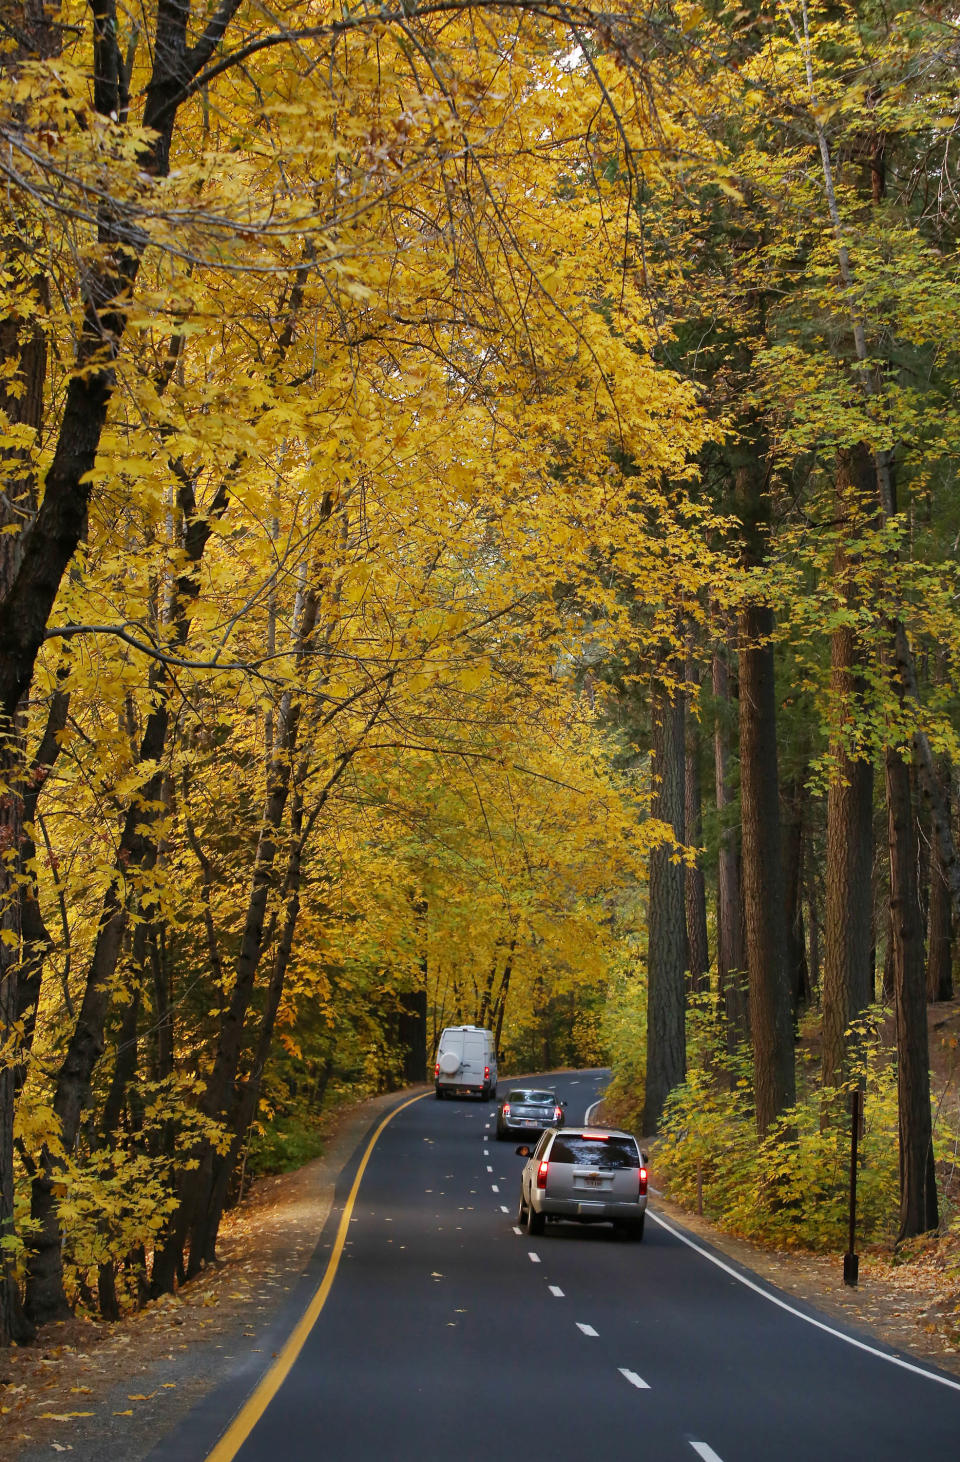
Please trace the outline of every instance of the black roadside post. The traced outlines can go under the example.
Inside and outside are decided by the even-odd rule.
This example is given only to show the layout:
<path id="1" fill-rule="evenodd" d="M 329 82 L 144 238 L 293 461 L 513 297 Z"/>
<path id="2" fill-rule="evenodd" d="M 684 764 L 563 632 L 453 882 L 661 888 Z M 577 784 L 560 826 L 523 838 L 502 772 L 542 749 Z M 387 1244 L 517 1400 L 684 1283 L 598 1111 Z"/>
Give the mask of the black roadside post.
<path id="1" fill-rule="evenodd" d="M 843 1258 L 843 1280 L 846 1286 L 856 1287 L 858 1282 L 859 1257 L 855 1250 L 856 1204 L 858 1145 L 862 1105 L 862 1093 L 859 1085 L 854 1087 L 851 1093 L 851 1144 L 849 1190 L 849 1240 L 848 1251 Z"/>

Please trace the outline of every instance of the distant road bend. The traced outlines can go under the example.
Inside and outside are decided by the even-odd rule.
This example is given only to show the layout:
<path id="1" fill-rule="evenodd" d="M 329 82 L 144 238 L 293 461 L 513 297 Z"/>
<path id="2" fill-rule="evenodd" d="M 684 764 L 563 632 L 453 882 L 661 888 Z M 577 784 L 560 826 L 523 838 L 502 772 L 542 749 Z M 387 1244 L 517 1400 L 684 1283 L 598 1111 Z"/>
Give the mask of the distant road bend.
<path id="1" fill-rule="evenodd" d="M 641 1245 L 617 1241 L 605 1227 L 549 1226 L 544 1236 L 530 1240 L 515 1227 L 521 1161 L 512 1142 L 496 1142 L 493 1103 L 437 1102 L 431 1095 L 403 1104 L 355 1159 L 315 1256 L 307 1315 L 285 1317 L 287 1339 L 258 1387 L 252 1368 L 204 1400 L 151 1456 L 157 1462 L 419 1462 L 439 1456 L 460 1461 L 638 1462 L 956 1462 L 960 1455 L 960 1381 L 874 1344 L 755 1280 L 656 1216 L 654 1199 Z M 568 1121 L 580 1121 L 601 1090 L 608 1073 L 587 1071 L 540 1078 L 568 1101 Z"/>

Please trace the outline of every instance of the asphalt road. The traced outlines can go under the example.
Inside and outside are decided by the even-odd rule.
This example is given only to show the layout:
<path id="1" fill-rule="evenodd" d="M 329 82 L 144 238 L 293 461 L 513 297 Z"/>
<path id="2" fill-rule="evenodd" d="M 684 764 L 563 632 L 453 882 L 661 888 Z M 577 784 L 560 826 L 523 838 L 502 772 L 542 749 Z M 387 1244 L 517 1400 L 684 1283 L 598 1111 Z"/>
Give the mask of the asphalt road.
<path id="1" fill-rule="evenodd" d="M 534 1240 L 514 1230 L 521 1163 L 511 1144 L 494 1141 L 493 1105 L 428 1098 L 408 1106 L 385 1128 L 364 1171 L 339 1267 L 322 1312 L 280 1389 L 238 1451 L 220 1450 L 220 1462 L 408 1462 L 543 1459 L 647 1462 L 932 1462 L 960 1459 L 960 1389 L 852 1345 L 831 1319 L 761 1284 L 762 1294 L 653 1220 L 653 1197 L 642 1244 L 617 1241 L 604 1227 L 549 1226 Z M 155 1453 L 156 1462 L 205 1462 L 256 1378 L 252 1368 L 205 1402 Z M 603 1082 L 603 1072 L 558 1075 L 551 1083 L 568 1102 L 568 1122 L 580 1121 Z M 315 1290 L 334 1243 L 334 1220 L 318 1246 L 309 1290 Z M 786 1307 L 821 1321 L 820 1329 Z"/>

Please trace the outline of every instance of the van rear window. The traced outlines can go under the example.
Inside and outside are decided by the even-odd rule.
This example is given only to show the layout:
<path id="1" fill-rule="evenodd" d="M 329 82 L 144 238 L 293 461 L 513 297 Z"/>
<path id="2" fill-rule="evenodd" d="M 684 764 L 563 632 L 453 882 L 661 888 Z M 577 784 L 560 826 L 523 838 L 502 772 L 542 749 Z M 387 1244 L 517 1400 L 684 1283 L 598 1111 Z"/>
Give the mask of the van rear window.
<path id="1" fill-rule="evenodd" d="M 627 1169 L 640 1167 L 639 1153 L 636 1142 L 632 1138 L 612 1136 L 602 1140 L 572 1135 L 559 1134 L 555 1139 L 549 1155 L 550 1162 L 565 1163 L 609 1169 Z"/>

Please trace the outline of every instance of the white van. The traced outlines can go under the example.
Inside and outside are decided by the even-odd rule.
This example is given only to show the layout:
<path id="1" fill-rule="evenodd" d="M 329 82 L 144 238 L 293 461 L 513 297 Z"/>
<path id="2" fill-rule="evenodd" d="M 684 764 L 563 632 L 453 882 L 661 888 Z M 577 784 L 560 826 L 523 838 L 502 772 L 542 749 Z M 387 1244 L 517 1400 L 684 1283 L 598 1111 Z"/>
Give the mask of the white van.
<path id="1" fill-rule="evenodd" d="M 494 1038 L 491 1030 L 471 1025 L 444 1028 L 440 1036 L 435 1065 L 435 1089 L 437 1098 L 459 1094 L 475 1094 L 486 1100 L 495 1096 L 497 1087 L 497 1068 Z"/>

